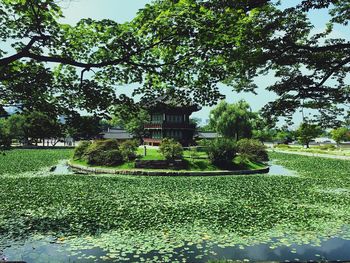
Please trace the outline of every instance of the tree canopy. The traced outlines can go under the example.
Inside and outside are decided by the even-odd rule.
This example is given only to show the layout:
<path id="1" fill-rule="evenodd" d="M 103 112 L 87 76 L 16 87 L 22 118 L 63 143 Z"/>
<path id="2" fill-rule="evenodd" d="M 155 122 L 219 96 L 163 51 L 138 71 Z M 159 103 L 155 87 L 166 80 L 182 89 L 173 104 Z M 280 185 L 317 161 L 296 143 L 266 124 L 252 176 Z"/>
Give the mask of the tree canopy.
<path id="1" fill-rule="evenodd" d="M 308 108 L 317 110 L 317 120 L 324 120 L 330 116 L 339 116 L 346 113 L 341 105 L 350 103 L 350 89 L 346 80 L 350 70 L 350 40 L 343 37 L 335 37 L 331 34 L 335 26 L 347 26 L 350 18 L 350 2 L 337 0 L 305 0 L 293 7 L 284 10 L 273 1 L 241 0 L 230 1 L 224 0 L 156 0 L 139 11 L 135 19 L 123 25 L 107 19 L 97 21 L 89 18 L 83 19 L 75 25 L 62 24 L 57 21 L 64 15 L 56 0 L 0 0 L 0 39 L 14 48 L 14 52 L 7 54 L 5 49 L 0 49 L 0 84 L 7 89 L 11 88 L 6 82 L 6 72 L 16 72 L 19 63 L 34 63 L 29 61 L 58 64 L 55 74 L 62 85 L 62 89 L 69 93 L 76 93 L 78 97 L 90 94 L 96 98 L 102 98 L 114 93 L 112 85 L 124 83 L 142 83 L 135 93 L 150 99 L 166 88 L 175 87 L 178 94 L 203 105 L 213 105 L 223 97 L 218 88 L 218 83 L 225 83 L 237 91 L 255 92 L 257 88 L 256 77 L 272 72 L 278 80 L 267 89 L 279 95 L 277 99 L 264 107 L 265 115 L 291 117 L 298 108 Z M 313 26 L 307 15 L 310 10 L 316 12 L 326 8 L 330 15 L 330 20 L 325 30 L 320 33 L 313 33 Z M 82 106 L 91 108 L 105 106 L 105 102 L 89 104 L 89 99 L 85 98 Z M 119 100 L 107 100 L 107 104 L 124 102 Z M 84 73 L 93 69 L 95 73 L 88 77 Z M 326 120 L 337 120 L 333 117 Z M 7 98 L 10 102 L 15 99 Z M 16 93 L 9 93 L 15 97 Z"/>
<path id="2" fill-rule="evenodd" d="M 232 138 L 238 141 L 239 139 L 246 138 L 252 138 L 253 120 L 257 115 L 251 111 L 249 104 L 242 100 L 234 104 L 229 104 L 225 101 L 221 101 L 210 113 L 210 126 L 214 128 L 218 133 L 227 138 Z"/>
<path id="3" fill-rule="evenodd" d="M 344 127 L 340 127 L 338 128 L 331 131 L 332 140 L 333 138 L 336 142 L 338 147 L 341 141 L 350 140 L 350 132 L 348 128 Z"/>
<path id="4" fill-rule="evenodd" d="M 306 122 L 303 122 L 299 127 L 296 132 L 298 137 L 299 142 L 306 146 L 308 148 L 311 141 L 322 133 L 322 131 L 320 127 L 314 124 L 310 124 Z"/>

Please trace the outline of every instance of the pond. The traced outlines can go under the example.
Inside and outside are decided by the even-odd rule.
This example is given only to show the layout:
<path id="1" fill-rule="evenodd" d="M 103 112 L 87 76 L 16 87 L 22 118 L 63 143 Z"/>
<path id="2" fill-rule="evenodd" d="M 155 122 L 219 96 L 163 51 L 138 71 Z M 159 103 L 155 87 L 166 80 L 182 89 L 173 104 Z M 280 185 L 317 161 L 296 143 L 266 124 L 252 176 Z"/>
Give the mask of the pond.
<path id="1" fill-rule="evenodd" d="M 40 240 L 28 240 L 24 242 L 18 242 L 0 251 L 0 259 L 11 261 L 20 260 L 29 263 L 52 262 L 129 262 L 141 261 L 152 262 L 190 262 L 197 263 L 223 259 L 247 261 L 332 261 L 350 261 L 350 240 L 339 238 L 333 238 L 323 241 L 317 246 L 306 244 L 302 245 L 298 244 L 290 244 L 290 246 L 280 246 L 274 247 L 272 242 L 243 247 L 239 246 L 228 247 L 222 248 L 218 246 L 210 246 L 209 253 L 206 242 L 199 245 L 189 245 L 178 248 L 171 251 L 161 253 L 154 251 L 147 254 L 136 253 L 130 254 L 123 254 L 123 260 L 119 257 L 109 257 L 111 254 L 97 247 L 90 249 L 83 249 L 79 251 L 71 251 L 68 245 L 55 243 L 53 238 L 44 238 Z"/>

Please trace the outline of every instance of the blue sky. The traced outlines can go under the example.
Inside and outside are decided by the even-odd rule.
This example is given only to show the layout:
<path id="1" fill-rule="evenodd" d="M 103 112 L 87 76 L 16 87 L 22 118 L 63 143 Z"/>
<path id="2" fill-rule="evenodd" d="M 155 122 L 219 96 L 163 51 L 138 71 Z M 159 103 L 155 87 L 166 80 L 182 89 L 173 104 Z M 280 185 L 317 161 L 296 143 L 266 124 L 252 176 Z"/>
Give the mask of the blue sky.
<path id="1" fill-rule="evenodd" d="M 65 17 L 61 22 L 72 24 L 74 24 L 82 18 L 105 19 L 111 19 L 121 23 L 131 20 L 136 15 L 137 11 L 148 3 L 151 3 L 151 0 L 71 0 L 62 4 Z M 275 79 L 272 74 L 255 79 L 259 87 L 258 95 L 242 93 L 238 94 L 232 91 L 230 88 L 223 85 L 219 85 L 222 93 L 226 95 L 226 100 L 230 102 L 235 102 L 240 99 L 244 99 L 249 102 L 253 110 L 257 111 L 268 102 L 274 99 L 275 95 L 265 90 L 268 85 L 273 84 Z M 325 24 L 329 18 L 326 10 L 310 12 L 309 16 L 314 25 L 315 25 L 314 32 L 321 32 L 325 28 Z M 336 27 L 333 34 L 333 37 L 343 37 L 347 38 L 350 36 L 350 32 L 349 28 Z M 208 118 L 210 110 L 210 107 L 205 107 L 200 111 L 192 115 L 201 118 L 204 120 Z M 121 93 L 131 94 L 134 85 L 118 86 L 116 92 Z M 296 0 L 282 0 L 282 8 L 293 6 L 300 2 Z M 297 124 L 301 119 L 301 114 L 296 114 L 294 119 Z"/>

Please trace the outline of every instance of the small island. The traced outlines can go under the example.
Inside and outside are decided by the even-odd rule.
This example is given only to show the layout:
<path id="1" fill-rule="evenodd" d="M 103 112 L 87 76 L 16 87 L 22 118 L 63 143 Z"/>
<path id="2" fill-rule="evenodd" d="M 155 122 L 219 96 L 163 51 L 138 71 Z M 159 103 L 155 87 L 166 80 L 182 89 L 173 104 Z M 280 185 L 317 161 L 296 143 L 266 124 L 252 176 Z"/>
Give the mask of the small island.
<path id="1" fill-rule="evenodd" d="M 182 175 L 186 176 L 195 175 L 199 175 L 203 176 L 214 175 L 251 174 L 260 173 L 266 173 L 270 170 L 265 162 L 267 159 L 267 154 L 263 145 L 257 141 L 248 139 L 244 139 L 236 143 L 227 139 L 219 138 L 212 141 L 208 141 L 202 142 L 203 146 L 196 146 L 183 148 L 181 144 L 173 139 L 163 139 L 159 147 L 142 146 L 138 146 L 137 142 L 131 140 L 120 143 L 113 139 L 105 140 L 97 140 L 93 142 L 83 142 L 76 148 L 73 159 L 68 164 L 73 168 L 87 172 L 115 174 L 172 176 Z"/>

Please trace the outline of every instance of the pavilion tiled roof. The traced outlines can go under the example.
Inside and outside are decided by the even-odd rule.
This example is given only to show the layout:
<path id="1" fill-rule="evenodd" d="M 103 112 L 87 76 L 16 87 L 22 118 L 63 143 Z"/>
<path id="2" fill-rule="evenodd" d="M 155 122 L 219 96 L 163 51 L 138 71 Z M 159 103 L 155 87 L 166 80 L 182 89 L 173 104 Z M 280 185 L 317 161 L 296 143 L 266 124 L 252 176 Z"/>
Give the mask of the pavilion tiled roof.
<path id="1" fill-rule="evenodd" d="M 151 100 L 145 104 L 145 108 L 152 108 L 156 107 L 160 105 L 170 108 L 187 108 L 192 110 L 190 111 L 197 111 L 201 109 L 199 105 L 192 102 L 179 96 L 177 96 L 169 94 L 164 94 L 152 100 Z"/>

